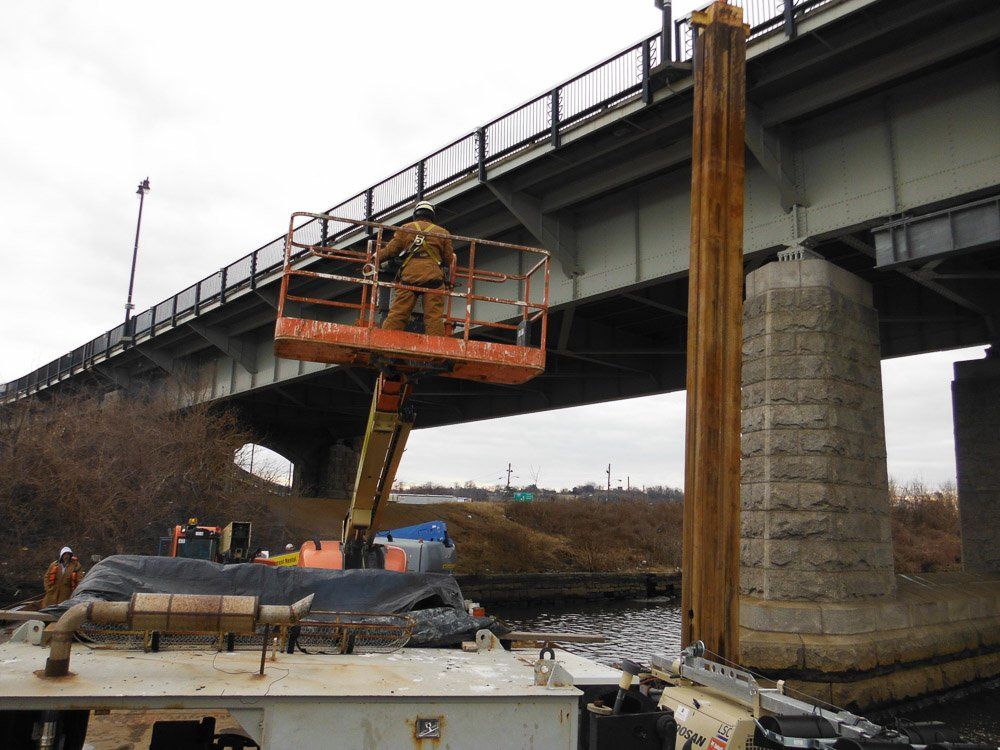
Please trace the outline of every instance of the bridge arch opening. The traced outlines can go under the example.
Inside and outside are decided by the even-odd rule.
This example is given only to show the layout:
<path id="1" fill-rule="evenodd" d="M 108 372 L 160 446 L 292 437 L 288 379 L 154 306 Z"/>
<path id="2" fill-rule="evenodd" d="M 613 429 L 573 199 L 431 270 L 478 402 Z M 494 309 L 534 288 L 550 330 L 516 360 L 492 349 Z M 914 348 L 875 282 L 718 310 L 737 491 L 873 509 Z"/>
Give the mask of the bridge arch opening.
<path id="1" fill-rule="evenodd" d="M 234 462 L 241 471 L 240 476 L 253 486 L 280 494 L 291 494 L 295 462 L 271 448 L 260 444 L 249 442 L 240 447 L 234 454 Z"/>

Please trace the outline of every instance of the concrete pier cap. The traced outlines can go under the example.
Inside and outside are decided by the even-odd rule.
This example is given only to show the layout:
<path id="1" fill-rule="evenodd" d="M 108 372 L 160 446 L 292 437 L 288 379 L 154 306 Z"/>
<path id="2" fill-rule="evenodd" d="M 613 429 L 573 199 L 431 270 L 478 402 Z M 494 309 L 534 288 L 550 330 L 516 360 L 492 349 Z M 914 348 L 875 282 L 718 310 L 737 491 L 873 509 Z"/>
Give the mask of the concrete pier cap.
<path id="1" fill-rule="evenodd" d="M 741 662 L 752 669 L 787 678 L 801 690 L 834 704 L 862 709 L 915 697 L 1000 674 L 1000 576 L 984 572 L 909 576 L 894 574 L 882 394 L 878 319 L 868 282 L 798 247 L 746 276 L 742 410 L 741 552 Z"/>

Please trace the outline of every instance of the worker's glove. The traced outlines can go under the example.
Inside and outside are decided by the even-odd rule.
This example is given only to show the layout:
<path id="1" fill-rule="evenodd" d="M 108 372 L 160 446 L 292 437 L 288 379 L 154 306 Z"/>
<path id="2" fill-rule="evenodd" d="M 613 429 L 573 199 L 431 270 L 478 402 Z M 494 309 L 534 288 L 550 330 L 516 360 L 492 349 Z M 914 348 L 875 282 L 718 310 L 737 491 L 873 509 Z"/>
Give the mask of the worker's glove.
<path id="1" fill-rule="evenodd" d="M 362 269 L 362 273 L 363 277 L 370 277 L 374 276 L 375 270 L 375 263 L 366 263 Z"/>

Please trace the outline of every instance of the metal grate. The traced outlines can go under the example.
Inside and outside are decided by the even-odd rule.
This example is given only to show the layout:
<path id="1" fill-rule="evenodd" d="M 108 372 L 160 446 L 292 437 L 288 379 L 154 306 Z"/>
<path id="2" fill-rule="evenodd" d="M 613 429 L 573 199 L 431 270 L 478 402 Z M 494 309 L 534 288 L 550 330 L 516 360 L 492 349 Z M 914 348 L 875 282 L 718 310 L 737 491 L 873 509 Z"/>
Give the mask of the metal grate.
<path id="1" fill-rule="evenodd" d="M 268 641 L 277 637 L 280 650 L 287 650 L 290 638 L 295 647 L 306 653 L 336 654 L 359 653 L 390 653 L 405 647 L 411 637 L 414 624 L 413 617 L 401 614 L 316 612 L 311 615 L 319 619 L 304 621 L 296 626 L 273 629 L 268 632 Z M 181 633 L 131 630 L 127 625 L 104 624 L 98 625 L 87 623 L 78 632 L 79 639 L 94 648 L 136 651 L 190 650 L 220 651 L 231 650 L 261 650 L 264 645 L 264 628 L 260 627 L 253 635 L 210 632 Z"/>
<path id="2" fill-rule="evenodd" d="M 413 618 L 406 615 L 358 613 L 316 613 L 310 615 L 316 618 L 299 624 L 293 632 L 296 647 L 308 653 L 390 653 L 405 647 L 411 636 L 414 623 Z"/>

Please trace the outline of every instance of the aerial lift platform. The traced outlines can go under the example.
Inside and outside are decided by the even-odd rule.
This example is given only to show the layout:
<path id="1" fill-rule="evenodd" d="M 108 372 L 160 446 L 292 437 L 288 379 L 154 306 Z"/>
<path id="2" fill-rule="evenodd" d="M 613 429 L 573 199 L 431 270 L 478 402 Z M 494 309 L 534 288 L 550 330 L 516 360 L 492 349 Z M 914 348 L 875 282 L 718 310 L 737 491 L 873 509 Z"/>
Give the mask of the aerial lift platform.
<path id="1" fill-rule="evenodd" d="M 285 260 L 275 332 L 275 354 L 283 358 L 370 368 L 378 371 L 351 503 L 343 524 L 341 540 L 305 542 L 298 563 L 306 567 L 406 569 L 406 553 L 398 547 L 373 543 L 379 515 L 387 500 L 416 414 L 407 402 L 415 380 L 430 375 L 500 384 L 522 384 L 544 371 L 549 287 L 549 252 L 539 248 L 431 232 L 421 234 L 450 239 L 456 250 L 444 287 L 433 289 L 404 284 L 374 261 L 379 250 L 399 227 L 329 215 L 298 212 L 292 215 L 285 245 Z M 391 294 L 401 289 L 445 296 L 445 336 L 426 335 L 419 320 L 403 331 L 381 329 Z M 513 266 L 526 271 L 506 273 L 477 266 L 477 259 L 495 267 L 498 253 L 514 257 Z M 491 284 L 510 296 L 482 293 L 484 286 Z"/>

